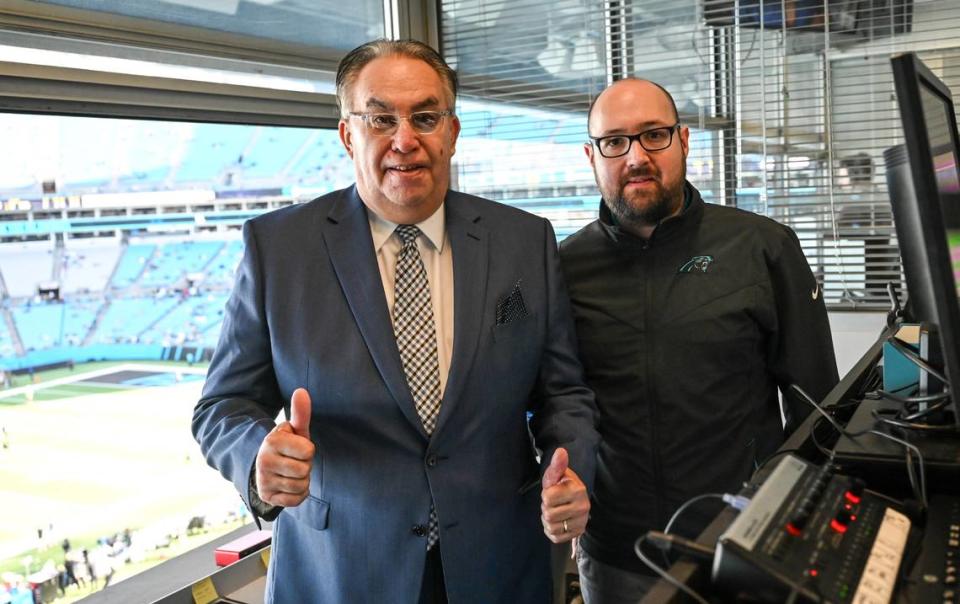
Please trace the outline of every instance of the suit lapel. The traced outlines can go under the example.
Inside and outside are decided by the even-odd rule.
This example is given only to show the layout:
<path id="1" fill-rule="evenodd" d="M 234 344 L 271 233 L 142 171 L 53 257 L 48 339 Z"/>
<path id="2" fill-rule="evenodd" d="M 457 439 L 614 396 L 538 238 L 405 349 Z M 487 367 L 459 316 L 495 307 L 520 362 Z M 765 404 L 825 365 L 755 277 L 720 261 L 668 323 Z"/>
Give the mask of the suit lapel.
<path id="1" fill-rule="evenodd" d="M 444 393 L 435 433 L 441 430 L 452 412 L 463 390 L 473 362 L 481 335 L 481 326 L 483 322 L 484 300 L 488 277 L 488 234 L 481 224 L 481 216 L 470 209 L 468 202 L 452 191 L 447 196 L 445 203 L 446 230 L 449 236 L 453 254 L 454 292 L 454 331 L 453 348 L 447 384 Z"/>
<path id="2" fill-rule="evenodd" d="M 426 437 L 422 423 L 417 413 L 403 370 L 383 292 L 383 287 L 373 246 L 368 218 L 354 186 L 341 194 L 323 220 L 327 224 L 320 225 L 330 258 L 348 304 L 375 364 L 388 389 L 406 417 Z"/>

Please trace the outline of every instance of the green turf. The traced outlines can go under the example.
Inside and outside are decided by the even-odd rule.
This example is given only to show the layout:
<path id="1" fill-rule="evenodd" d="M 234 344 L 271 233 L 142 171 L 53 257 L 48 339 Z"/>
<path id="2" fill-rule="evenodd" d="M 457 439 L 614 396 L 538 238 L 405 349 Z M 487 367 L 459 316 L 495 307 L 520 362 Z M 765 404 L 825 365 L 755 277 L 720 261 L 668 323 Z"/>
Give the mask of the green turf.
<path id="1" fill-rule="evenodd" d="M 129 528 L 182 531 L 192 515 L 216 516 L 238 511 L 240 501 L 231 485 L 206 465 L 190 432 L 193 407 L 200 394 L 202 381 L 191 381 L 164 388 L 131 388 L 101 384 L 72 383 L 43 388 L 45 382 L 72 374 L 79 377 L 91 369 L 101 369 L 108 364 L 100 363 L 41 373 L 32 402 L 22 398 L 14 405 L 0 399 L 0 424 L 8 431 L 9 449 L 0 449 L 0 501 L 12 503 L 11 515 L 0 526 L 0 569 L 22 573 L 24 555 L 32 555 L 31 572 L 40 568 L 46 556 L 63 557 L 59 544 L 67 536 L 76 547 Z M 51 524 L 55 525 L 53 543 L 38 554 L 37 529 Z M 151 363 L 158 366 L 181 367 L 185 364 Z M 124 566 L 123 573 L 133 572 Z"/>
<path id="2" fill-rule="evenodd" d="M 78 365 L 73 368 L 60 368 L 36 373 L 33 377 L 28 374 L 11 376 L 11 384 L 13 388 L 34 384 L 36 388 L 31 399 L 29 395 L 23 394 L 0 399 L 0 408 L 5 405 L 21 405 L 32 400 L 39 401 L 54 400 L 83 395 L 133 389 L 137 388 L 120 384 L 114 385 L 102 383 L 74 383 L 47 387 L 43 385 L 47 382 L 68 377 L 76 377 L 92 371 L 125 365 L 128 362 L 96 362 Z M 187 367 L 204 368 L 207 364 L 196 364 L 190 365 L 185 362 L 159 361 L 136 361 L 136 365 L 145 365 L 163 369 L 174 369 Z"/>

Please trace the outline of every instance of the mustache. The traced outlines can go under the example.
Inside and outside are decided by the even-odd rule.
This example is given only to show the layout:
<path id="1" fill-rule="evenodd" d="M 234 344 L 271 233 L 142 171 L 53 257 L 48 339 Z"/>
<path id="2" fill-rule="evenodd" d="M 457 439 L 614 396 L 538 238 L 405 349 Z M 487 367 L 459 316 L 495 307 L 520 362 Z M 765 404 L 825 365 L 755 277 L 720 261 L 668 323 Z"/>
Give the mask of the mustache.
<path id="1" fill-rule="evenodd" d="M 636 168 L 630 170 L 624 177 L 624 182 L 632 178 L 648 178 L 659 179 L 658 171 L 650 168 Z"/>

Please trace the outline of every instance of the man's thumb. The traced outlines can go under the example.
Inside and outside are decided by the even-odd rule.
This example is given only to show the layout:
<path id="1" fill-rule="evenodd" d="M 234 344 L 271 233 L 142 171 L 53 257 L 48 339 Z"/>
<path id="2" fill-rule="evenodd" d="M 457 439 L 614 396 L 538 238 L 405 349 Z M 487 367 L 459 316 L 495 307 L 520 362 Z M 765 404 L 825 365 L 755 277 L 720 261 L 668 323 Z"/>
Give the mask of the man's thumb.
<path id="1" fill-rule="evenodd" d="M 542 478 L 542 487 L 546 489 L 556 485 L 563 477 L 567 469 L 569 461 L 567 452 L 563 447 L 556 449 L 549 465 Z"/>
<path id="2" fill-rule="evenodd" d="M 311 401 L 310 396 L 306 389 L 302 388 L 298 388 L 292 395 L 291 400 L 290 424 L 296 434 L 309 439 L 310 435 Z"/>

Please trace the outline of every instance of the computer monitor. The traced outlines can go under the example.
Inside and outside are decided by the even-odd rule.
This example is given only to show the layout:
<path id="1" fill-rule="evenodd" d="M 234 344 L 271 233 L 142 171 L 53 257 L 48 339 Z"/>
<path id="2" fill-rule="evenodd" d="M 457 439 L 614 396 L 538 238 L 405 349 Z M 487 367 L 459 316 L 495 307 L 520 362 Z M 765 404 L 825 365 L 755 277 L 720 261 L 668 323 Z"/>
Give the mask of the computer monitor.
<path id="1" fill-rule="evenodd" d="M 959 399 L 960 381 L 960 223 L 960 144 L 956 116 L 950 90 L 912 52 L 892 58 L 892 65 L 904 136 L 913 195 L 898 195 L 891 191 L 895 223 L 903 257 L 910 309 L 913 321 L 933 323 L 938 331 L 944 372 L 951 385 L 953 420 L 960 429 Z"/>

